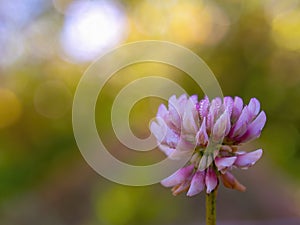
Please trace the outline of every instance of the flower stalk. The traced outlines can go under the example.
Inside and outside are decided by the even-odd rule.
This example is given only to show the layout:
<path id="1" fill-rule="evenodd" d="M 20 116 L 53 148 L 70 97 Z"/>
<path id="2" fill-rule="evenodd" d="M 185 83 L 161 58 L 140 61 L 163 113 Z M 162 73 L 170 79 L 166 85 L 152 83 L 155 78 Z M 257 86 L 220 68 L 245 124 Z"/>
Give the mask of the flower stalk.
<path id="1" fill-rule="evenodd" d="M 206 194 L 206 225 L 216 225 L 216 202 L 217 192 L 217 188 L 210 192 L 212 193 Z"/>

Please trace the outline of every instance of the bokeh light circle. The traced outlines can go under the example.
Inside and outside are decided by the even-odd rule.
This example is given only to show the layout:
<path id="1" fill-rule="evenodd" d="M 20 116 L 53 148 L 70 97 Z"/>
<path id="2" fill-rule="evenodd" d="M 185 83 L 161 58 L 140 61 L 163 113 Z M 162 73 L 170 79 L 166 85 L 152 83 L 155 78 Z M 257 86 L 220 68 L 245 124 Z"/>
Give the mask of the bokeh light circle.
<path id="1" fill-rule="evenodd" d="M 93 60 L 104 52 L 120 43 L 127 35 L 127 18 L 124 11 L 120 5 L 112 1 L 90 1 L 78 0 L 69 5 L 65 12 L 65 20 L 60 39 L 61 43 L 66 59 L 75 62 L 84 62 Z"/>

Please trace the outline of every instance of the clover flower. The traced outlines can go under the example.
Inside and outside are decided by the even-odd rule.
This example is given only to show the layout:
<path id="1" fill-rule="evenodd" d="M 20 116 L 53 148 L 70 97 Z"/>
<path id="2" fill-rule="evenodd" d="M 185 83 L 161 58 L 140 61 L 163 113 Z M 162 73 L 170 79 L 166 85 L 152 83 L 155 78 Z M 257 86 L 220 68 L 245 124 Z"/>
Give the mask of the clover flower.
<path id="1" fill-rule="evenodd" d="M 176 195 L 186 191 L 188 196 L 193 196 L 205 190 L 208 194 L 215 190 L 221 180 L 224 186 L 228 188 L 244 191 L 245 187 L 234 177 L 230 171 L 235 168 L 247 169 L 252 166 L 261 158 L 263 151 L 260 149 L 250 152 L 238 151 L 238 147 L 242 144 L 255 139 L 259 137 L 266 121 L 266 115 L 264 111 L 260 111 L 260 103 L 256 98 L 252 98 L 248 105 L 244 105 L 243 100 L 239 97 L 224 97 L 223 100 L 218 97 L 210 100 L 206 97 L 199 101 L 196 95 L 189 97 L 182 95 L 178 98 L 171 96 L 168 102 L 168 109 L 163 103 L 159 106 L 155 122 L 151 123 L 150 128 L 157 140 L 159 148 L 171 159 L 177 159 L 187 154 L 192 155 L 187 165 L 180 169 L 170 176 L 160 182 L 164 187 L 172 187 L 173 194 Z"/>

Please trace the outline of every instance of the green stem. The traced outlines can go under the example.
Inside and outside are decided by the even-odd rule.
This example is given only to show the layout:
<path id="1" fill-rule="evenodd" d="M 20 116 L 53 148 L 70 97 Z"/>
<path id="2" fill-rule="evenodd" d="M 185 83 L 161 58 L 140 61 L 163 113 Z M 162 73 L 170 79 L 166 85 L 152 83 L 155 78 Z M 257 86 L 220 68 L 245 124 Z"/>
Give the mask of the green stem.
<path id="1" fill-rule="evenodd" d="M 211 194 L 206 194 L 206 225 L 216 225 L 216 204 L 217 188 L 210 193 Z"/>

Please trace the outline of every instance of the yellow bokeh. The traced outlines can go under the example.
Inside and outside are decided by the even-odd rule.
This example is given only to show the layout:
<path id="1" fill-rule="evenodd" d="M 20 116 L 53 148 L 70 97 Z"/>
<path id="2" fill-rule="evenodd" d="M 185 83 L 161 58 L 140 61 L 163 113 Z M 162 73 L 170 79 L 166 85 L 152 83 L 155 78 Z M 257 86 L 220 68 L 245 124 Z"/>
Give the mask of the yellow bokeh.
<path id="1" fill-rule="evenodd" d="M 298 9 L 285 14 L 279 16 L 274 19 L 272 23 L 272 36 L 276 44 L 277 44 L 281 47 L 285 48 L 289 50 L 300 50 L 300 10 Z"/>
<path id="2" fill-rule="evenodd" d="M 21 114 L 21 104 L 15 93 L 10 90 L 6 89 L 0 89 L 0 128 L 4 128 L 9 126 L 15 123 L 19 118 Z"/>
<path id="3" fill-rule="evenodd" d="M 137 29 L 137 31 L 145 35 L 149 35 L 155 37 L 161 37 L 165 35 L 168 31 L 168 29 L 170 21 L 170 14 L 168 13 L 170 9 L 170 1 L 149 1 L 145 0 L 147 1 L 141 1 L 135 8 L 132 13 L 133 20 L 134 24 Z"/>
<path id="4" fill-rule="evenodd" d="M 172 8 L 172 18 L 170 28 L 170 33 L 173 37 L 173 38 L 181 43 L 201 43 L 205 42 L 211 30 L 212 23 L 212 19 L 210 14 L 204 7 L 201 3 L 193 3 L 188 2 L 176 5 Z"/>
<path id="5" fill-rule="evenodd" d="M 210 3 L 203 1 L 150 1 L 144 0 L 135 6 L 133 11 L 129 19 L 131 26 L 131 30 L 129 40 L 149 39 L 150 38 L 167 40 L 182 44 L 189 45 L 193 44 L 202 45 L 214 45 L 221 41 L 228 29 L 230 22 L 225 12 L 216 4 Z"/>

